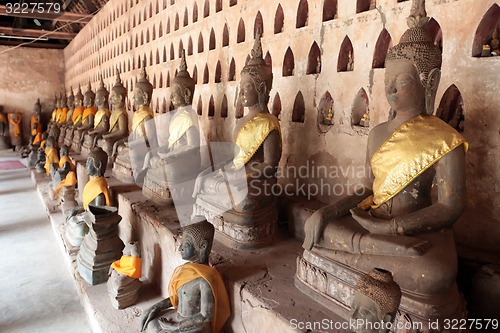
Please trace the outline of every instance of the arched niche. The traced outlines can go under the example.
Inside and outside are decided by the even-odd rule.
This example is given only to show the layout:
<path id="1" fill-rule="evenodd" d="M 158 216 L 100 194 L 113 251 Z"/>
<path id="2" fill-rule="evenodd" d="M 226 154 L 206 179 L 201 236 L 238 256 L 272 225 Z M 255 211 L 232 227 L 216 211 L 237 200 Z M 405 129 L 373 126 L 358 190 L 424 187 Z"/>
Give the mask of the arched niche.
<path id="1" fill-rule="evenodd" d="M 264 59 L 264 60 L 266 64 L 267 65 L 272 68 L 272 59 L 271 55 L 269 51 L 267 51 L 265 56 Z"/>
<path id="2" fill-rule="evenodd" d="M 159 64 L 160 62 L 160 56 L 158 48 L 156 51 L 156 55 L 155 64 Z"/>
<path id="3" fill-rule="evenodd" d="M 200 117 L 201 115 L 202 117 L 203 111 L 202 99 L 200 95 L 198 100 L 197 107 L 197 113 Z"/>
<path id="4" fill-rule="evenodd" d="M 281 4 L 278 4 L 278 6 L 275 14 L 274 25 L 274 34 L 277 34 L 283 32 L 284 20 L 284 13 Z"/>
<path id="5" fill-rule="evenodd" d="M 195 0 L 193 7 L 192 22 L 194 23 L 198 21 L 198 8 L 197 3 Z"/>
<path id="6" fill-rule="evenodd" d="M 172 43 L 171 42 L 170 49 L 170 60 L 173 60 L 175 57 L 175 53 L 174 48 Z"/>
<path id="7" fill-rule="evenodd" d="M 354 67 L 354 56 L 353 47 L 351 41 L 348 36 L 346 36 L 343 41 L 341 45 L 338 61 L 337 70 L 339 72 L 349 71 L 353 71 Z"/>
<path id="8" fill-rule="evenodd" d="M 163 76 L 161 72 L 160 74 L 159 79 L 158 83 L 159 81 L 159 86 L 157 87 L 162 88 L 163 88 Z"/>
<path id="9" fill-rule="evenodd" d="M 224 47 L 229 45 L 229 30 L 226 22 L 223 29 L 222 44 L 223 48 Z"/>
<path id="10" fill-rule="evenodd" d="M 305 104 L 303 96 L 301 92 L 302 91 L 299 91 L 296 96 L 294 103 L 292 114 L 292 122 L 298 122 L 303 123 L 305 119 Z"/>
<path id="11" fill-rule="evenodd" d="M 392 39 L 388 31 L 384 28 L 381 32 L 378 38 L 375 48 L 372 64 L 372 68 L 385 68 L 385 61 L 388 49 L 392 46 Z"/>
<path id="12" fill-rule="evenodd" d="M 310 49 L 308 57 L 308 62 L 306 74 L 317 74 L 321 73 L 321 52 L 316 42 L 313 42 L 313 43 Z"/>
<path id="13" fill-rule="evenodd" d="M 264 34 L 264 28 L 262 15 L 260 11 L 258 11 L 255 18 L 254 25 L 254 40 L 256 37 L 258 32 L 260 32 L 260 35 L 263 36 Z"/>
<path id="14" fill-rule="evenodd" d="M 460 132 L 463 132 L 465 119 L 464 114 L 464 110 L 463 99 L 461 94 L 458 88 L 453 84 L 446 90 L 441 100 L 438 108 L 436 111 L 436 116 L 438 117 L 455 129 Z"/>
<path id="15" fill-rule="evenodd" d="M 177 31 L 179 28 L 179 15 L 180 14 L 176 13 L 174 24 L 174 31 Z"/>
<path id="16" fill-rule="evenodd" d="M 367 11 L 376 8 L 376 0 L 357 0 L 356 9 L 356 13 L 359 13 Z"/>
<path id="17" fill-rule="evenodd" d="M 288 47 L 285 54 L 283 62 L 282 71 L 282 76 L 284 77 L 289 76 L 293 76 L 294 74 L 294 56 L 292 51 L 290 47 Z"/>
<path id="18" fill-rule="evenodd" d="M 498 4 L 493 4 L 488 10 L 483 17 L 476 30 L 472 46 L 472 57 L 487 57 L 492 55 L 493 51 L 497 56 L 500 55 L 500 51 L 498 49 L 500 29 L 500 8 Z M 484 45 L 484 51 L 482 50 Z"/>
<path id="19" fill-rule="evenodd" d="M 220 83 L 221 81 L 221 65 L 220 61 L 217 61 L 216 69 L 215 71 L 215 75 L 214 79 L 215 83 Z"/>
<path id="20" fill-rule="evenodd" d="M 203 17 L 208 17 L 210 13 L 210 4 L 209 0 L 206 0 L 204 4 L 204 8 Z"/>
<path id="21" fill-rule="evenodd" d="M 166 30 L 166 34 L 169 34 L 170 32 L 170 18 L 167 19 Z"/>
<path id="22" fill-rule="evenodd" d="M 433 18 L 431 18 L 427 23 L 425 27 L 432 39 L 435 45 L 438 46 L 442 54 L 443 48 L 443 36 L 441 28 L 438 22 Z"/>
<path id="23" fill-rule="evenodd" d="M 228 81 L 235 81 L 236 68 L 235 67 L 235 62 L 234 58 L 232 58 L 230 63 L 228 75 Z"/>
<path id="24" fill-rule="evenodd" d="M 203 78 L 203 84 L 207 84 L 209 81 L 209 71 L 208 64 L 206 64 L 204 69 Z"/>
<path id="25" fill-rule="evenodd" d="M 229 6 L 235 6 L 237 4 L 237 0 L 229 0 Z"/>
<path id="26" fill-rule="evenodd" d="M 162 24 L 160 21 L 158 31 L 158 37 L 162 37 L 163 35 L 163 31 Z"/>
<path id="27" fill-rule="evenodd" d="M 212 28 L 210 33 L 209 44 L 209 50 L 214 50 L 216 45 L 215 34 L 214 29 Z"/>
<path id="28" fill-rule="evenodd" d="M 189 22 L 187 21 L 189 21 L 188 16 L 188 11 L 186 7 L 185 10 L 183 20 L 183 27 L 187 26 Z"/>
<path id="29" fill-rule="evenodd" d="M 222 1 L 223 0 L 216 0 L 216 6 L 215 11 L 218 12 L 222 11 L 223 6 Z"/>
<path id="30" fill-rule="evenodd" d="M 167 62 L 167 57 L 166 46 L 164 46 L 163 51 L 163 56 L 162 60 L 163 62 Z"/>
<path id="31" fill-rule="evenodd" d="M 191 36 L 190 36 L 188 40 L 188 46 L 187 53 L 188 55 L 192 55 L 193 53 L 193 44 Z"/>
<path id="32" fill-rule="evenodd" d="M 242 18 L 240 18 L 238 26 L 237 35 L 237 43 L 240 43 L 245 41 L 245 26 L 244 22 Z"/>
<path id="33" fill-rule="evenodd" d="M 369 103 L 368 96 L 364 88 L 361 88 L 356 95 L 353 104 L 351 114 L 351 124 L 357 126 L 366 126 L 367 124 L 360 123 L 365 115 L 368 115 Z"/>
<path id="34" fill-rule="evenodd" d="M 200 32 L 198 40 L 198 53 L 202 53 L 204 50 L 204 45 L 203 36 L 201 32 Z"/>
<path id="35" fill-rule="evenodd" d="M 193 68 L 193 73 L 192 77 L 196 85 L 198 82 L 197 71 L 197 67 L 196 64 Z"/>
<path id="36" fill-rule="evenodd" d="M 323 9 L 322 20 L 324 22 L 332 20 L 336 18 L 337 18 L 337 0 L 325 0 L 323 5 Z"/>
<path id="37" fill-rule="evenodd" d="M 281 118 L 281 114 L 282 108 L 281 101 L 279 93 L 276 93 L 276 94 L 273 100 L 272 108 L 271 113 L 275 116 L 280 120 Z"/>
<path id="38" fill-rule="evenodd" d="M 308 25 L 308 4 L 307 0 L 300 0 L 297 12 L 296 24 L 296 28 L 300 28 Z"/>
<path id="39" fill-rule="evenodd" d="M 213 96 L 210 96 L 209 104 L 208 109 L 208 116 L 210 117 L 214 117 L 215 115 L 215 105 Z"/>
<path id="40" fill-rule="evenodd" d="M 222 118 L 226 118 L 228 115 L 228 103 L 226 95 L 224 94 L 222 98 L 221 107 L 221 113 L 220 113 Z"/>
<path id="41" fill-rule="evenodd" d="M 184 50 L 183 43 L 181 39 L 179 42 L 178 53 L 178 57 L 181 58 L 182 54 L 182 53 Z"/>
<path id="42" fill-rule="evenodd" d="M 319 102 L 318 109 L 317 125 L 320 133 L 327 133 L 334 124 L 334 101 L 330 93 L 326 91 Z"/>
<path id="43" fill-rule="evenodd" d="M 169 88 L 171 85 L 170 74 L 171 73 L 167 72 L 166 83 L 166 88 Z"/>

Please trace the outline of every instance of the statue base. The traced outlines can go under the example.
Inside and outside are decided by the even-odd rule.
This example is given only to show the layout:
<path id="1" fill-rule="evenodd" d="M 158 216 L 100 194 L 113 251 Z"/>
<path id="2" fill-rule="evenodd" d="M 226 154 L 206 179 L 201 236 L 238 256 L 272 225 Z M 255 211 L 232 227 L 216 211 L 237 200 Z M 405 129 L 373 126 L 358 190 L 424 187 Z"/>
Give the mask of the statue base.
<path id="1" fill-rule="evenodd" d="M 107 287 L 111 300 L 112 305 L 116 309 L 123 309 L 133 305 L 137 302 L 139 296 L 139 292 L 142 285 L 141 281 L 139 279 L 130 277 L 126 275 L 121 274 L 117 272 L 113 269 L 110 277 L 107 283 Z"/>
<path id="2" fill-rule="evenodd" d="M 310 251 L 305 250 L 302 256 L 297 257 L 297 269 L 295 279 L 295 284 L 298 289 L 346 320 L 350 318 L 349 314 L 354 295 L 356 283 L 364 273 Z M 390 331 L 398 333 L 417 333 L 444 332 L 445 319 L 449 320 L 456 319 L 466 319 L 465 303 L 455 283 L 446 293 L 439 295 L 427 295 L 417 294 L 402 288 L 402 296 L 400 306 L 393 327 L 398 329 Z"/>
<path id="3" fill-rule="evenodd" d="M 84 157 L 86 159 L 90 153 L 93 148 L 94 147 L 89 146 L 84 143 L 81 147 L 80 151 L 80 155 Z"/>
<path id="4" fill-rule="evenodd" d="M 117 157 L 112 165 L 113 165 L 112 170 L 112 176 L 119 180 L 123 183 L 134 183 L 135 181 L 132 166 L 129 162 Z M 108 165 L 111 165 L 109 164 L 109 160 L 108 159 Z"/>
<path id="5" fill-rule="evenodd" d="M 149 168 L 144 179 L 144 183 L 142 188 L 142 192 L 144 196 L 151 200 L 156 204 L 160 206 L 167 206 L 172 204 L 173 202 L 172 194 L 170 190 L 170 183 L 163 179 L 158 179 L 152 175 Z"/>
<path id="6" fill-rule="evenodd" d="M 74 208 L 79 205 L 75 198 L 76 196 L 76 190 L 74 186 L 64 186 L 66 187 L 62 187 L 59 194 L 60 198 L 60 204 L 61 210 L 64 216 Z"/>

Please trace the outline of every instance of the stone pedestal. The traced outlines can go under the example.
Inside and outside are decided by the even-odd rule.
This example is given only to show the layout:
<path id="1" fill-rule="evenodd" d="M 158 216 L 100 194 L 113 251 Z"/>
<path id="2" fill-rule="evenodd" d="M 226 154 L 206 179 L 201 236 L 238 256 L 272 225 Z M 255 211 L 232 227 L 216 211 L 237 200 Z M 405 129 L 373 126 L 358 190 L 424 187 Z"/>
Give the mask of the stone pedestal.
<path id="1" fill-rule="evenodd" d="M 80 154 L 82 145 L 81 138 L 82 140 L 82 130 L 75 130 L 73 134 L 71 146 L 71 150 L 76 153 L 79 154 Z"/>
<path id="2" fill-rule="evenodd" d="M 112 175 L 119 180 L 124 183 L 134 183 L 134 176 L 131 163 L 130 164 L 130 159 L 128 159 L 118 156 L 114 162 L 113 164 L 112 171 Z"/>
<path id="3" fill-rule="evenodd" d="M 65 131 L 64 143 L 69 149 L 72 145 L 73 141 L 73 135 L 75 131 L 73 127 L 74 126 L 70 126 Z"/>
<path id="4" fill-rule="evenodd" d="M 90 206 L 85 218 L 85 222 L 89 228 L 89 232 L 85 237 L 77 257 L 77 264 L 78 270 L 82 278 L 91 285 L 99 284 L 107 281 L 110 264 L 121 257 L 124 244 L 118 236 L 118 225 L 121 219 L 119 215 L 116 207 L 96 207 Z"/>
<path id="5" fill-rule="evenodd" d="M 117 309 L 123 309 L 135 304 L 139 296 L 139 292 L 142 284 L 139 279 L 130 277 L 126 275 L 119 273 L 112 269 L 110 277 L 107 283 L 107 287 L 111 300 L 113 307 Z"/>
<path id="6" fill-rule="evenodd" d="M 76 190 L 74 186 L 65 186 L 60 189 L 59 193 L 61 210 L 64 216 L 74 208 L 78 206 L 78 202 L 76 200 Z"/>

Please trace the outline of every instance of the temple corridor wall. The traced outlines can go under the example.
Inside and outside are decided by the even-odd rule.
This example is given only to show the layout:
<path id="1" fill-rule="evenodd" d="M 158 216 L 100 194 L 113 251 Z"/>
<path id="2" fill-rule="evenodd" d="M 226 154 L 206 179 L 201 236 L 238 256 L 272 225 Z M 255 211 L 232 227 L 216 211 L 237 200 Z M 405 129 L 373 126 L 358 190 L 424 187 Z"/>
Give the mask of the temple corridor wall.
<path id="1" fill-rule="evenodd" d="M 101 73 L 108 88 L 112 86 L 118 68 L 131 97 L 142 60 L 146 62 L 149 78 L 155 88 L 152 103 L 156 114 L 169 111 L 170 83 L 178 68 L 182 49 L 186 50 L 188 70 L 198 81 L 192 107 L 198 111 L 208 141 L 231 141 L 235 125 L 242 113 L 233 106 L 241 71 L 253 45 L 255 31 L 263 32 L 262 45 L 266 60 L 273 65 L 274 80 L 269 103 L 270 110 L 280 118 L 283 139 L 282 176 L 281 182 L 293 184 L 300 195 L 300 185 L 316 184 L 312 198 L 327 202 L 348 193 L 345 183 L 351 185 L 366 182 L 363 170 L 368 130 L 389 117 L 389 105 L 385 97 L 383 64 L 387 46 L 396 44 L 407 27 L 405 18 L 410 14 L 411 1 L 389 0 L 269 0 L 265 2 L 244 0 L 111 0 L 76 37 L 64 51 L 66 88 L 86 85 L 89 79 L 95 91 Z M 488 11 L 498 16 L 498 6 L 494 0 L 431 0 L 426 2 L 428 15 L 433 18 L 427 27 L 443 51 L 442 77 L 436 100 L 436 108 L 453 104 L 442 102 L 452 95 L 461 99 L 459 103 L 463 109 L 463 134 L 471 146 L 467 158 L 467 210 L 455 228 L 462 255 L 473 256 L 500 252 L 500 218 L 499 117 L 498 74 L 500 70 L 500 57 L 477 58 L 471 55 L 477 29 Z M 367 109 L 370 119 L 369 128 L 357 125 Z M 293 168 L 307 165 L 309 174 L 293 174 Z"/>
<path id="2" fill-rule="evenodd" d="M 64 79 L 65 71 L 63 50 L 51 50 L 31 48 L 20 48 L 12 49 L 6 46 L 0 46 L 0 105 L 5 113 L 17 112 L 22 114 L 22 129 L 23 143 L 28 144 L 30 136 L 30 120 L 37 98 L 40 98 L 42 106 L 43 117 L 47 122 L 53 109 L 54 94 L 64 91 Z"/>

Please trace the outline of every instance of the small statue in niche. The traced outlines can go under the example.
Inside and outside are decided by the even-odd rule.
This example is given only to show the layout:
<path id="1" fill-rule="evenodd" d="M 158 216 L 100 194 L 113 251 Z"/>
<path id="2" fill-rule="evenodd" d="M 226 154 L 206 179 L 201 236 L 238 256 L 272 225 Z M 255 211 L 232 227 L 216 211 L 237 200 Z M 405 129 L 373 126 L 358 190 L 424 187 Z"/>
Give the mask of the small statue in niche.
<path id="1" fill-rule="evenodd" d="M 353 54 L 352 50 L 349 50 L 348 53 L 348 59 L 346 71 L 353 71 L 354 69 L 354 65 Z"/>
<path id="2" fill-rule="evenodd" d="M 499 31 L 498 25 L 494 30 L 492 36 L 491 42 L 489 44 L 490 50 L 490 54 L 493 56 L 499 56 L 500 54 L 500 44 L 499 35 L 498 31 Z"/>
<path id="3" fill-rule="evenodd" d="M 353 321 L 357 324 L 357 328 L 356 332 L 363 333 L 386 333 L 391 326 L 395 318 L 400 303 L 401 295 L 401 291 L 397 283 L 394 281 L 391 273 L 385 270 L 376 268 L 367 274 L 363 274 L 357 283 L 350 314 Z"/>
<path id="4" fill-rule="evenodd" d="M 367 110 L 363 115 L 360 121 L 359 125 L 365 127 L 369 127 L 369 123 L 370 119 L 369 117 L 369 113 L 368 108 Z"/>
<path id="5" fill-rule="evenodd" d="M 179 249 L 182 259 L 190 261 L 176 268 L 169 285 L 170 297 L 154 305 L 145 311 L 141 320 L 141 332 L 155 333 L 164 332 L 220 332 L 230 314 L 229 299 L 222 279 L 217 270 L 208 264 L 214 236 L 214 226 L 205 220 L 182 228 L 182 240 Z M 163 310 L 167 310 L 165 314 L 159 316 Z"/>

